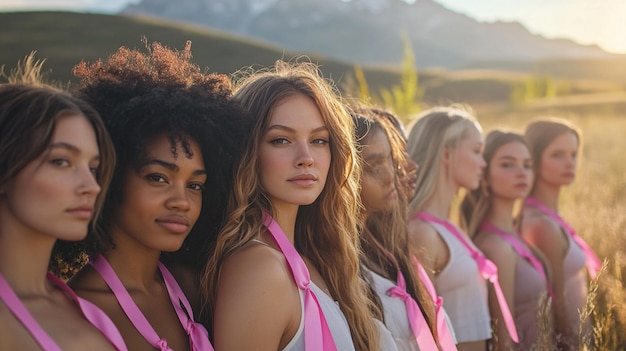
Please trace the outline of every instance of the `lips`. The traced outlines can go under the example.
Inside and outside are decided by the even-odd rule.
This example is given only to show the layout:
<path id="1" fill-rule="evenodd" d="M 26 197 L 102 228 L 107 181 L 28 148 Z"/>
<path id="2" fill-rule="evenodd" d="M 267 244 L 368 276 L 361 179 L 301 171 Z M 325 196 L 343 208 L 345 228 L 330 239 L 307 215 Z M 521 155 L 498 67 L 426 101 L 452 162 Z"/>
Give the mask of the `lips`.
<path id="1" fill-rule="evenodd" d="M 316 183 L 318 178 L 311 174 L 302 174 L 288 179 L 289 182 L 296 185 L 306 187 L 310 186 Z"/>
<path id="2" fill-rule="evenodd" d="M 161 217 L 155 220 L 156 223 L 169 231 L 177 234 L 186 233 L 190 226 L 190 222 L 188 218 L 181 216 L 173 215 L 169 216 Z"/>
<path id="3" fill-rule="evenodd" d="M 93 206 L 87 205 L 82 205 L 84 206 L 80 206 L 68 209 L 66 212 L 79 219 L 84 220 L 89 220 L 92 218 L 93 212 Z"/>

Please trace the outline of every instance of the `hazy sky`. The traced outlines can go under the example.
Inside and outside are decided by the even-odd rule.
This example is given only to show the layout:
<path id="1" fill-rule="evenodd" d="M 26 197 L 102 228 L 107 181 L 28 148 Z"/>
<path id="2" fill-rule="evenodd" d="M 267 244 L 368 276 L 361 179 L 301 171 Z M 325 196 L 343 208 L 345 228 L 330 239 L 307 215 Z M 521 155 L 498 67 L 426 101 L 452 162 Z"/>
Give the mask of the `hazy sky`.
<path id="1" fill-rule="evenodd" d="M 533 33 L 540 34 L 550 38 L 562 37 L 572 39 L 583 44 L 596 44 L 610 52 L 626 53 L 626 0 L 434 0 L 451 9 L 482 21 L 490 22 L 500 20 L 520 22 Z M 0 0 L 0 11 L 36 9 L 67 9 L 79 11 L 87 10 L 97 12 L 115 12 L 122 8 L 129 3 L 136 3 L 140 0 Z M 415 0 L 404 0 L 410 2 Z"/>

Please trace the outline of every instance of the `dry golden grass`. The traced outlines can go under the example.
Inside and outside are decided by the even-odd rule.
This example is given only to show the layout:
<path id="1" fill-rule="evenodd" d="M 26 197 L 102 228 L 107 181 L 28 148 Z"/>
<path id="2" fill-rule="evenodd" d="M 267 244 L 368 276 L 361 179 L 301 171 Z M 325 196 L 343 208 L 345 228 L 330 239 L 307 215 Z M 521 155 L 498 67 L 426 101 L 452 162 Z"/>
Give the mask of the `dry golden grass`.
<path id="1" fill-rule="evenodd" d="M 570 120 L 582 129 L 584 142 L 582 157 L 575 183 L 563 189 L 560 205 L 560 210 L 581 236 L 586 240 L 605 263 L 605 268 L 596 281 L 590 282 L 588 303 L 582 315 L 591 319 L 592 325 L 591 332 L 587 335 L 579 335 L 580 350 L 626 350 L 626 290 L 624 278 L 626 271 L 626 161 L 626 117 L 613 114 L 574 113 L 570 112 L 561 114 L 557 113 L 551 114 Z M 481 123 L 486 131 L 501 127 L 506 127 L 521 131 L 529 120 L 540 116 L 526 111 L 497 111 L 477 108 L 477 114 Z"/>

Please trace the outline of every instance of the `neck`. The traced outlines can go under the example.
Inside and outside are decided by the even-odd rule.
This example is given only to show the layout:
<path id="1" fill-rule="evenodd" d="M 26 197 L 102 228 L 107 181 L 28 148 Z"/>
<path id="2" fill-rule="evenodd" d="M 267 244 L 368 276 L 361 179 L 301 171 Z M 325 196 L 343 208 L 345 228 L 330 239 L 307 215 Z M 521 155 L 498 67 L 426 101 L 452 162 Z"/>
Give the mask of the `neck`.
<path id="1" fill-rule="evenodd" d="M 50 236 L 36 233 L 27 233 L 23 231 L 17 231 L 3 226 L 0 230 L 0 272 L 5 278 L 17 295 L 22 298 L 26 297 L 47 296 L 52 292 L 53 288 L 46 278 L 50 256 L 56 239 Z"/>
<path id="2" fill-rule="evenodd" d="M 288 206 L 274 207 L 274 219 L 278 224 L 290 242 L 294 245 L 295 239 L 295 224 L 297 216 L 299 206 L 290 205 Z"/>
<path id="3" fill-rule="evenodd" d="M 151 249 L 139 244 L 127 235 L 123 234 L 113 229 L 112 236 L 116 244 L 115 248 L 111 250 L 104 255 L 127 290 L 149 291 L 162 283 L 161 277 L 157 274 L 159 261 L 161 252 L 159 250 Z"/>
<path id="4" fill-rule="evenodd" d="M 489 212 L 487 218 L 493 225 L 500 229 L 509 233 L 514 233 L 515 231 L 513 223 L 513 211 L 515 200 L 494 197 L 491 203 L 491 207 Z"/>
<path id="5" fill-rule="evenodd" d="M 549 208 L 557 212 L 558 212 L 558 202 L 560 191 L 561 186 L 554 186 L 538 180 L 530 196 L 536 199 Z"/>
<path id="6" fill-rule="evenodd" d="M 437 185 L 434 193 L 429 200 L 427 200 L 422 210 L 430 214 L 442 219 L 447 220 L 449 217 L 451 204 L 454 197 L 458 189 L 457 187 L 450 184 L 446 184 L 443 182 L 439 182 Z"/>

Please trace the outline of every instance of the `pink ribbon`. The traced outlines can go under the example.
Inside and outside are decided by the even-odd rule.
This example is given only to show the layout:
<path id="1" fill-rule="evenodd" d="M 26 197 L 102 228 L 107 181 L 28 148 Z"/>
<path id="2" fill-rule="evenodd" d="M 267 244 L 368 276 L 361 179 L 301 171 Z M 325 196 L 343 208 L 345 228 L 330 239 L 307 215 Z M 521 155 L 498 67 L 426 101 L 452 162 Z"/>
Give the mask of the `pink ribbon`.
<path id="1" fill-rule="evenodd" d="M 415 215 L 426 222 L 437 223 L 443 226 L 453 234 L 466 249 L 477 264 L 482 277 L 492 283 L 495 291 L 502 315 L 510 337 L 514 342 L 518 343 L 519 339 L 510 309 L 507 303 L 498 280 L 497 269 L 496 265 L 485 257 L 479 250 L 475 249 L 459 231 L 456 227 L 449 222 L 445 220 L 440 219 L 425 212 L 422 212 Z"/>
<path id="2" fill-rule="evenodd" d="M 520 256 L 528 261 L 542 277 L 546 285 L 547 290 L 550 297 L 555 298 L 543 266 L 540 260 L 532 254 L 528 248 L 517 238 L 493 225 L 490 221 L 485 221 L 481 226 L 481 230 L 493 233 L 497 235 L 504 240 L 507 241 Z"/>
<path id="3" fill-rule="evenodd" d="M 131 322 L 143 337 L 147 341 L 157 349 L 161 351 L 174 351 L 167 345 L 167 340 L 159 336 L 136 304 L 113 269 L 104 257 L 100 256 L 94 261 L 89 263 L 102 277 L 115 296 L 122 309 Z M 170 300 L 185 331 L 190 336 L 190 346 L 193 351 L 213 351 L 213 348 L 208 339 L 208 332 L 200 325 L 193 321 L 193 314 L 188 301 L 177 283 L 171 274 L 163 264 L 159 263 L 159 268 L 164 279 Z M 181 303 L 185 306 L 186 311 L 181 307 Z"/>
<path id="4" fill-rule="evenodd" d="M 397 285 L 387 290 L 387 295 L 401 298 L 405 303 L 407 314 L 412 331 L 420 350 L 425 351 L 439 351 L 438 347 L 436 343 L 425 319 L 417 303 L 406 290 L 406 283 L 402 273 L 398 270 Z"/>
<path id="5" fill-rule="evenodd" d="M 122 337 L 118 330 L 108 316 L 99 308 L 86 300 L 80 298 L 63 282 L 55 276 L 48 272 L 47 277 L 52 284 L 67 294 L 77 305 L 86 319 L 104 335 L 118 351 L 128 351 Z M 15 316 L 30 333 L 43 350 L 48 351 L 61 351 L 61 349 L 51 337 L 43 329 L 26 308 L 5 279 L 0 273 L 0 297 Z"/>
<path id="6" fill-rule="evenodd" d="M 335 343 L 317 298 L 310 287 L 310 275 L 305 263 L 293 245 L 288 239 L 276 221 L 268 214 L 264 212 L 264 224 L 267 228 L 284 255 L 292 273 L 298 288 L 305 292 L 304 303 L 304 319 L 305 349 L 309 351 L 317 350 L 332 351 L 337 351 Z"/>
<path id="7" fill-rule="evenodd" d="M 595 279 L 599 270 L 602 268 L 602 264 L 590 246 L 586 243 L 584 239 L 577 235 L 575 231 L 561 216 L 551 209 L 546 206 L 536 199 L 531 197 L 525 198 L 524 204 L 536 208 L 553 219 L 567 232 L 583 251 L 585 255 L 587 269 L 591 278 Z"/>
<path id="8" fill-rule="evenodd" d="M 443 307 L 443 298 L 438 295 L 432 282 L 426 271 L 416 258 L 413 255 L 412 260 L 417 269 L 419 278 L 425 286 L 435 305 L 436 309 L 437 330 L 439 338 L 439 343 L 444 351 L 457 350 L 454 338 L 448 327 L 445 316 L 445 311 Z"/>

